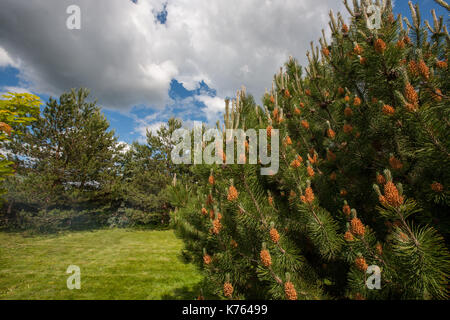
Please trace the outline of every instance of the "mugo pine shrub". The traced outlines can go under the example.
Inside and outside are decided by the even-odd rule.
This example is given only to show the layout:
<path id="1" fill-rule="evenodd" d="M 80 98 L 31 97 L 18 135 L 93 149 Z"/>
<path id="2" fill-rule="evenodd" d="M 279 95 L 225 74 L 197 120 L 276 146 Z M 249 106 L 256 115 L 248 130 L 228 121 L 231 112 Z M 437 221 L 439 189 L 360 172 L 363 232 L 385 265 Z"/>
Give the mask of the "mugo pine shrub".
<path id="1" fill-rule="evenodd" d="M 309 65 L 302 69 L 292 57 L 274 78 L 272 88 L 264 95 L 262 109 L 245 90 L 239 91 L 235 100 L 227 102 L 224 126 L 230 128 L 280 130 L 279 171 L 272 175 L 260 176 L 260 165 L 204 165 L 191 167 L 199 181 L 196 186 L 186 186 L 181 182 L 174 187 L 190 194 L 174 214 L 178 234 L 185 240 L 186 250 L 206 274 L 205 289 L 227 299 L 320 299 L 339 298 L 362 299 L 448 299 L 447 285 L 450 263 L 448 248 L 449 230 L 449 167 L 450 163 L 448 50 L 450 38 L 441 18 L 434 17 L 433 25 L 422 24 L 419 7 L 411 5 L 412 20 L 393 15 L 390 1 L 383 1 L 381 29 L 370 30 L 367 26 L 367 1 L 355 2 L 354 6 L 346 5 L 352 21 L 347 25 L 341 15 L 330 12 L 331 40 L 320 38 L 320 48 L 313 45 L 307 54 Z M 367 279 L 378 271 L 381 278 L 379 289 L 366 285 Z"/>

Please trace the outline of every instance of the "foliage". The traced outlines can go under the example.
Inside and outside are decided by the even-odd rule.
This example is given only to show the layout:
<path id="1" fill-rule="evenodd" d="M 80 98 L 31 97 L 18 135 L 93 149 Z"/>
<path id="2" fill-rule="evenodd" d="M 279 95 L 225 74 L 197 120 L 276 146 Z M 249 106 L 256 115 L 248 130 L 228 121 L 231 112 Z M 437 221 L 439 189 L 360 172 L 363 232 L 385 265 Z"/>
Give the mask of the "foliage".
<path id="1" fill-rule="evenodd" d="M 25 127 L 35 120 L 39 112 L 39 107 L 41 103 L 39 97 L 26 93 L 6 93 L 0 101 L 0 146 L 3 150 L 7 147 L 13 136 L 21 134 Z M 13 167 L 13 162 L 6 159 L 5 155 L 0 154 L 0 182 L 5 180 L 6 176 L 11 176 L 15 171 Z M 0 195 L 4 193 L 3 189 L 0 190 Z"/>
<path id="2" fill-rule="evenodd" d="M 174 199 L 179 206 L 174 215 L 178 235 L 185 240 L 185 250 L 195 263 L 203 268 L 213 292 L 222 298 L 303 299 L 347 298 L 354 299 L 448 299 L 447 281 L 450 274 L 450 256 L 448 251 L 449 223 L 449 167 L 450 162 L 448 49 L 450 40 L 442 21 L 435 17 L 433 28 L 427 21 L 426 28 L 422 25 L 418 6 L 411 6 L 412 22 L 405 18 L 406 29 L 401 16 L 394 17 L 390 1 L 383 2 L 381 30 L 369 30 L 366 22 L 367 2 L 355 2 L 352 8 L 345 2 L 352 21 L 348 26 L 340 15 L 330 13 L 331 41 L 320 39 L 320 48 L 312 46 L 307 55 L 310 64 L 303 70 L 292 57 L 274 79 L 271 91 L 263 96 L 264 109 L 259 107 L 243 89 L 232 102 L 232 110 L 226 102 L 225 128 L 266 129 L 270 138 L 271 129 L 279 129 L 281 140 L 279 172 L 269 176 L 260 175 L 261 165 L 245 165 L 227 164 L 196 166 L 192 169 L 199 185 L 188 190 L 190 196 Z M 367 270 L 373 264 L 381 269 L 381 288 L 377 290 L 366 287 Z M 174 196 L 184 184 L 182 180 L 171 192 Z"/>

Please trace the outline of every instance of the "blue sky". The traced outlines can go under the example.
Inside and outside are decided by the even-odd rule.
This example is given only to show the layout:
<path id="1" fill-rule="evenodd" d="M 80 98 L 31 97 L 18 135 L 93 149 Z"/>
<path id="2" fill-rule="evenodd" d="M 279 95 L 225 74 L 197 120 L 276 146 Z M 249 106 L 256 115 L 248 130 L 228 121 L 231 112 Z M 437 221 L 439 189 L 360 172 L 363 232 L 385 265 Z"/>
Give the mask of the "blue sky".
<path id="1" fill-rule="evenodd" d="M 245 11 L 251 12 L 258 2 L 248 0 L 249 6 L 242 6 L 242 19 L 220 21 L 226 8 L 219 6 L 208 11 L 202 11 L 201 0 L 189 1 L 179 0 L 147 0 L 149 4 L 134 4 L 142 11 L 151 11 L 154 21 L 150 31 L 142 32 L 142 38 L 130 43 L 121 60 L 114 56 L 114 61 L 107 65 L 111 73 L 119 76 L 111 82 L 102 85 L 91 91 L 93 98 L 98 96 L 105 114 L 120 140 L 129 143 L 137 140 L 142 142 L 147 129 L 153 130 L 172 116 L 180 118 L 188 124 L 194 121 L 213 122 L 220 117 L 223 99 L 245 84 L 259 101 L 265 87 L 269 87 L 273 75 L 288 56 L 288 52 L 303 62 L 309 40 L 317 40 L 320 35 L 320 29 L 326 27 L 326 23 L 320 22 L 321 26 L 314 26 L 311 21 L 326 21 L 327 8 L 340 8 L 334 1 L 322 0 L 311 1 L 310 8 L 314 2 L 324 4 L 310 14 L 313 20 L 303 20 L 294 28 L 285 21 L 298 21 L 298 14 L 292 14 L 299 4 L 294 0 L 287 1 L 285 6 L 270 4 L 270 12 L 277 12 L 284 17 L 265 30 L 268 15 L 262 11 L 261 16 L 251 17 Z M 33 57 L 22 55 L 29 39 L 24 37 L 20 44 L 13 40 L 13 31 L 0 33 L 0 92 L 15 89 L 25 89 L 38 95 L 47 102 L 50 92 L 60 93 L 63 88 L 58 87 L 59 78 L 71 85 L 83 84 L 99 73 L 89 74 L 89 68 L 84 69 L 79 67 L 67 72 L 48 72 L 40 68 L 42 61 L 49 64 L 49 68 L 55 68 L 47 54 L 40 61 L 33 61 Z M 134 56 L 123 63 L 125 67 L 114 71 L 114 64 L 126 60 L 127 54 L 135 50 L 133 44 L 141 43 L 145 38 L 151 48 L 149 52 L 159 63 L 143 61 L 139 52 L 135 61 L 139 66 L 138 71 L 130 71 L 130 83 L 120 75 L 133 68 Z M 448 16 L 444 9 L 438 6 L 431 0 L 418 1 L 423 19 L 431 20 L 430 9 L 436 8 L 438 15 Z M 135 84 L 144 75 L 139 73 L 142 68 L 155 79 L 157 85 L 149 84 L 137 90 Z M 139 29 L 149 16 L 142 15 L 129 5 L 125 9 L 135 14 L 132 21 Z M 408 0 L 396 0 L 394 11 L 409 17 Z M 11 5 L 11 11 L 20 16 L 18 2 L 28 2 L 24 0 L 4 0 Z M 120 25 L 111 33 L 124 36 L 127 41 L 135 34 L 122 35 Z M 4 47 L 3 60 L 17 61 L 1 64 L 3 39 L 8 46 Z M 106 97 L 111 96 L 110 87 L 115 88 L 112 95 L 116 97 L 112 103 Z M 31 66 L 34 71 L 26 74 L 24 70 L 25 66 Z M 134 100 L 130 97 L 125 97 L 128 91 L 139 99 Z M 36 26 L 29 26 L 39 31 L 38 26 L 47 27 L 36 21 Z M 70 73 L 77 74 L 78 78 L 71 82 Z M 259 64 L 270 70 L 257 71 Z M 45 40 L 51 48 L 58 44 Z M 172 57 L 164 61 L 165 51 Z M 138 47 L 137 51 L 147 51 L 146 47 Z M 302 12 L 307 13 L 309 7 L 304 5 Z M 211 64 L 203 69 L 204 60 Z M 72 41 L 83 41 L 75 35 Z M 286 36 L 279 36 L 278 27 Z M 124 8 L 111 8 L 119 12 Z M 115 41 L 106 39 L 106 44 Z M 116 43 L 113 50 L 119 50 Z M 176 25 L 181 19 L 183 24 Z M 299 29 L 305 33 L 299 35 Z M 180 50 L 173 56 L 174 50 Z M 215 37 L 220 38 L 215 44 Z M 193 46 L 195 53 L 190 52 Z"/>

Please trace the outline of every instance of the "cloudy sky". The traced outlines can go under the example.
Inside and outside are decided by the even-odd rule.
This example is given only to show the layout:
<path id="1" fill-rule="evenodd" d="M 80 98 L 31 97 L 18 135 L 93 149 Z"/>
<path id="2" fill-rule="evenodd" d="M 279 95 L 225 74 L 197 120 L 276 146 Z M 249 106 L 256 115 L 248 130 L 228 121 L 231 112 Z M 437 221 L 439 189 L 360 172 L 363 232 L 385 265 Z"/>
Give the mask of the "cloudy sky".
<path id="1" fill-rule="evenodd" d="M 244 84 L 259 102 L 265 88 L 270 86 L 273 75 L 291 54 L 305 65 L 305 54 L 311 40 L 318 40 L 322 28 L 327 29 L 329 10 L 346 12 L 341 2 L 335 0 L 114 0 L 3 0 L 0 15 L 0 91 L 33 92 L 46 101 L 49 96 L 57 97 L 71 88 L 84 87 L 91 89 L 91 95 L 98 100 L 120 140 L 129 143 L 143 138 L 147 129 L 155 129 L 173 115 L 188 123 L 196 120 L 212 123 L 221 117 L 225 97 L 231 97 Z M 67 8 L 74 4 L 81 8 L 81 30 L 69 30 L 66 26 Z M 407 0 L 396 0 L 395 13 L 407 13 Z M 429 0 L 417 1 L 424 11 L 436 6 Z"/>

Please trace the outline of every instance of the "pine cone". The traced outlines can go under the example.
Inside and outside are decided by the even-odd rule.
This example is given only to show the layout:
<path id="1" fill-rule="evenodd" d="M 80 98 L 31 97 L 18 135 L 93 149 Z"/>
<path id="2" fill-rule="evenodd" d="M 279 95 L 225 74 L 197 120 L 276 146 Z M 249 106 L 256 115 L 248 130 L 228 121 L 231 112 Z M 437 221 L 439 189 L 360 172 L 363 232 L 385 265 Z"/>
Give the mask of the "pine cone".
<path id="1" fill-rule="evenodd" d="M 399 160 L 393 156 L 391 156 L 389 160 L 390 166 L 395 170 L 401 170 L 403 167 L 403 165 L 400 160 Z"/>
<path id="2" fill-rule="evenodd" d="M 382 109 L 382 112 L 387 115 L 393 115 L 395 112 L 395 110 L 392 106 L 388 105 L 384 105 Z"/>
<path id="3" fill-rule="evenodd" d="M 346 107 L 344 110 L 344 115 L 347 117 L 351 117 L 353 114 L 353 112 L 351 108 L 350 107 Z"/>
<path id="4" fill-rule="evenodd" d="M 354 238 L 351 232 L 350 231 L 346 231 L 346 233 L 344 234 L 344 238 L 346 241 L 350 241 L 349 242 L 354 240 Z"/>
<path id="5" fill-rule="evenodd" d="M 417 105 L 419 101 L 418 100 L 418 96 L 416 91 L 413 86 L 409 83 L 405 86 L 405 97 L 408 102 L 414 105 Z"/>
<path id="6" fill-rule="evenodd" d="M 344 133 L 349 134 L 353 131 L 353 127 L 349 124 L 345 124 L 343 127 L 343 129 Z"/>
<path id="7" fill-rule="evenodd" d="M 425 60 L 420 60 L 418 64 L 418 69 L 420 74 L 427 80 L 429 79 L 430 75 L 429 67 L 428 67 L 424 61 Z"/>
<path id="8" fill-rule="evenodd" d="M 297 293 L 294 286 L 292 282 L 285 282 L 284 287 L 285 294 L 287 299 L 290 300 L 297 300 Z"/>
<path id="9" fill-rule="evenodd" d="M 231 298 L 233 293 L 234 289 L 231 283 L 227 282 L 225 282 L 224 285 L 223 289 L 224 293 L 225 296 L 229 298 Z"/>
<path id="10" fill-rule="evenodd" d="M 443 192 L 444 188 L 442 184 L 437 182 L 433 182 L 431 185 L 431 189 L 435 192 L 439 193 Z"/>
<path id="11" fill-rule="evenodd" d="M 206 265 L 208 265 L 212 262 L 212 258 L 208 255 L 207 254 L 203 256 L 203 260 Z"/>
<path id="12" fill-rule="evenodd" d="M 307 169 L 308 176 L 313 177 L 315 175 L 314 171 L 312 167 L 308 166 Z"/>
<path id="13" fill-rule="evenodd" d="M 308 129 L 309 129 L 309 125 L 308 121 L 304 120 L 303 121 L 302 119 L 301 124 L 303 127 L 303 128 Z"/>
<path id="14" fill-rule="evenodd" d="M 360 270 L 362 271 L 366 271 L 368 267 L 368 266 L 365 259 L 362 257 L 358 257 L 357 259 L 356 257 L 355 263 L 356 267 Z"/>
<path id="15" fill-rule="evenodd" d="M 214 185 L 215 181 L 213 176 L 211 175 L 210 175 L 208 180 L 209 182 L 209 184 Z"/>
<path id="16" fill-rule="evenodd" d="M 233 185 L 229 187 L 227 198 L 229 201 L 233 201 L 237 199 L 238 197 L 238 193 L 235 187 Z"/>
<path id="17" fill-rule="evenodd" d="M 355 235 L 363 237 L 365 233 L 365 228 L 361 220 L 356 217 L 351 220 L 351 232 Z"/>
<path id="18" fill-rule="evenodd" d="M 272 228 L 270 231 L 270 235 L 271 239 L 274 243 L 278 243 L 280 238 L 280 236 L 278 232 L 275 228 Z"/>
<path id="19" fill-rule="evenodd" d="M 384 185 L 384 195 L 386 200 L 388 204 L 394 207 L 398 207 L 402 204 L 404 200 L 402 196 L 400 196 L 397 187 L 390 181 Z"/>
<path id="20" fill-rule="evenodd" d="M 264 266 L 269 267 L 272 263 L 270 254 L 268 250 L 261 250 L 260 255 L 261 261 Z"/>
<path id="21" fill-rule="evenodd" d="M 351 209 L 349 205 L 347 204 L 345 204 L 342 209 L 345 215 L 349 216 L 351 213 Z"/>
<path id="22" fill-rule="evenodd" d="M 375 43 L 374 48 L 375 46 L 375 51 L 380 54 L 383 54 L 385 52 L 386 48 L 387 47 L 385 42 L 381 39 L 380 38 L 376 40 Z"/>

